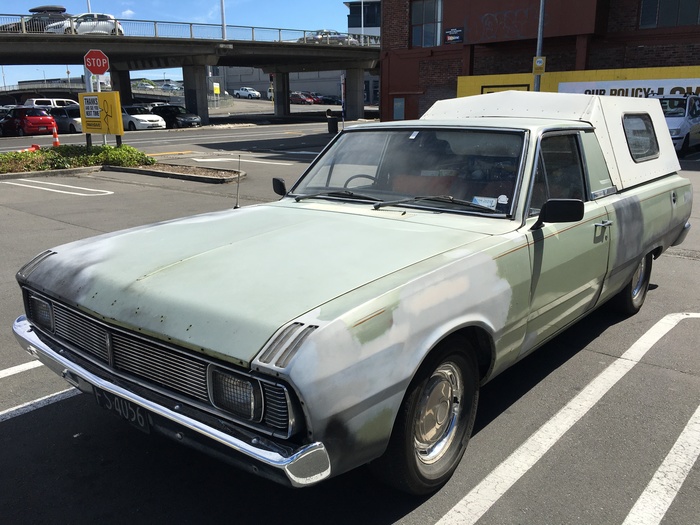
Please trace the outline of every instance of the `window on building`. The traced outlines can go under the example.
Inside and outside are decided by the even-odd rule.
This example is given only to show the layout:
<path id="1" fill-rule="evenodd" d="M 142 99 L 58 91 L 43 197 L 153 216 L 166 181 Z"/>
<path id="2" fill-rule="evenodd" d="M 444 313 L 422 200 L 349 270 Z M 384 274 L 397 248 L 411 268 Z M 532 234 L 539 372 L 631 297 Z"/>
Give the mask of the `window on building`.
<path id="1" fill-rule="evenodd" d="M 688 25 L 698 25 L 700 22 L 700 0 L 641 0 L 640 29 L 649 28 L 668 27 Z"/>
<path id="2" fill-rule="evenodd" d="M 364 26 L 366 28 L 379 28 L 381 25 L 381 3 L 377 2 L 373 3 L 367 2 L 362 6 L 360 3 L 353 4 L 349 4 L 348 27 L 351 28 L 359 28 Z M 361 16 L 362 8 L 364 6 L 364 22 Z"/>
<path id="3" fill-rule="evenodd" d="M 442 29 L 442 0 L 413 0 L 411 3 L 411 45 L 414 47 L 432 47 L 440 45 Z"/>

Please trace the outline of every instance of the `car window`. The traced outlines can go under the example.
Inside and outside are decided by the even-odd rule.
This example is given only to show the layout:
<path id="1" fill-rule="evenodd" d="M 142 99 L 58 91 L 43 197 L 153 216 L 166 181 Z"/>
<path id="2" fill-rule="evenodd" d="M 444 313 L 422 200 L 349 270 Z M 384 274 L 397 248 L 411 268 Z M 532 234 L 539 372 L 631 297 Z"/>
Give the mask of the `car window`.
<path id="1" fill-rule="evenodd" d="M 635 162 L 642 162 L 659 157 L 659 148 L 651 118 L 648 114 L 624 114 L 622 120 L 623 127 L 630 154 Z"/>
<path id="2" fill-rule="evenodd" d="M 52 110 L 51 108 L 50 114 L 53 116 L 65 116 L 65 110 L 60 108 L 53 108 Z"/>
<path id="3" fill-rule="evenodd" d="M 586 200 L 583 172 L 583 166 L 581 158 L 577 133 L 546 135 L 540 140 L 540 150 L 530 200 L 530 215 L 537 215 L 545 201 L 551 199 L 571 199 Z"/>
<path id="4" fill-rule="evenodd" d="M 80 108 L 76 106 L 77 107 L 71 107 L 66 109 L 66 110 L 68 117 L 73 118 L 80 118 Z"/>
<path id="5" fill-rule="evenodd" d="M 501 213 L 512 212 L 512 204 L 524 148 L 524 132 L 468 130 L 442 130 L 414 128 L 397 130 L 361 130 L 343 135 L 312 167 L 294 189 L 294 193 L 310 193 L 331 190 L 352 190 L 386 201 L 426 196 L 447 196 Z M 435 206 L 435 202 L 419 201 L 416 206 Z M 461 210 L 470 210 L 462 205 Z"/>
<path id="6" fill-rule="evenodd" d="M 28 109 L 26 113 L 27 116 L 37 116 L 35 117 L 42 116 L 49 116 L 49 115 L 46 110 L 38 108 L 31 108 L 33 109 Z"/>

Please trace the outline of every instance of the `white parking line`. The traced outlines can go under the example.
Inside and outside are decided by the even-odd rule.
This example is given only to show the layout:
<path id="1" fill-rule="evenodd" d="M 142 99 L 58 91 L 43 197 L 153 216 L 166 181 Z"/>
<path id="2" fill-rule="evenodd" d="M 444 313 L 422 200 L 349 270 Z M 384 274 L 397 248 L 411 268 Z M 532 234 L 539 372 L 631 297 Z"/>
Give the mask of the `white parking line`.
<path id="1" fill-rule="evenodd" d="M 41 362 L 37 360 L 29 362 L 6 369 L 0 371 L 0 379 L 4 378 L 26 371 L 42 366 Z"/>
<path id="2" fill-rule="evenodd" d="M 104 190 L 99 190 L 74 186 L 29 179 L 16 179 L 16 180 L 30 184 L 20 184 L 15 182 L 5 181 L 0 182 L 4 184 L 12 185 L 53 192 L 81 196 L 103 196 L 112 194 L 115 192 Z M 43 186 L 49 186 L 67 188 L 78 190 L 82 190 L 87 193 L 76 192 L 72 191 L 67 191 L 46 187 Z"/>
<path id="3" fill-rule="evenodd" d="M 0 412 L 0 423 L 10 419 L 54 403 L 72 397 L 81 393 L 80 391 L 72 387 L 70 388 L 23 404 Z"/>
<path id="4" fill-rule="evenodd" d="M 242 162 L 264 164 L 275 165 L 288 166 L 292 166 L 292 163 L 269 161 L 265 161 L 253 160 L 244 158 L 230 157 L 224 158 L 218 157 L 220 158 L 193 158 L 192 161 L 203 162 Z"/>
<path id="5" fill-rule="evenodd" d="M 665 316 L 650 329 L 623 354 L 595 378 L 574 398 L 529 438 L 438 521 L 438 525 L 474 525 L 541 457 L 623 377 L 642 359 L 649 349 L 682 320 L 689 318 L 700 318 L 700 313 L 676 313 Z"/>
<path id="6" fill-rule="evenodd" d="M 623 525 L 658 525 L 661 521 L 680 489 L 690 471 L 700 455 L 700 406 L 694 414 L 660 467 L 628 515 Z"/>

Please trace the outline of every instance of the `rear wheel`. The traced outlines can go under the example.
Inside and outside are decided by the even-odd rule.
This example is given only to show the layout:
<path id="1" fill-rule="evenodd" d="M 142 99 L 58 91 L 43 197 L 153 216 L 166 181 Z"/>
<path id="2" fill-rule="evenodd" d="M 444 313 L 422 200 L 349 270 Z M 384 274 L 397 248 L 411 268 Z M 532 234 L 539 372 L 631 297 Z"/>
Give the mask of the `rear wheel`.
<path id="1" fill-rule="evenodd" d="M 649 285 L 652 266 L 652 255 L 650 252 L 640 260 L 638 266 L 627 285 L 613 299 L 616 309 L 625 314 L 630 315 L 634 315 L 641 309 L 646 297 Z"/>
<path id="2" fill-rule="evenodd" d="M 22 137 L 26 135 L 25 131 L 22 127 L 18 127 L 17 134 L 18 136 Z"/>
<path id="3" fill-rule="evenodd" d="M 383 456 L 369 465 L 377 477 L 398 489 L 416 495 L 422 495 L 434 492 L 447 482 L 457 467 L 465 451 L 474 423 L 478 398 L 478 376 L 476 362 L 468 341 L 461 337 L 455 337 L 442 343 L 423 365 L 410 385 L 397 418 L 387 450 Z"/>

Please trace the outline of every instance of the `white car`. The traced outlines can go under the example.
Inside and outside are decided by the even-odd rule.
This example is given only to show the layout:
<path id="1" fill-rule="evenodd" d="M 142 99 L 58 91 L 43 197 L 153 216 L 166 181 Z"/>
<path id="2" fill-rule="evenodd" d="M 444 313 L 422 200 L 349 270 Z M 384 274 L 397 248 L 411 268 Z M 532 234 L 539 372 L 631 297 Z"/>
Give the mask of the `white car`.
<path id="1" fill-rule="evenodd" d="M 658 97 L 676 150 L 680 156 L 684 156 L 693 148 L 700 145 L 700 97 L 692 95 L 667 95 L 669 96 Z"/>
<path id="2" fill-rule="evenodd" d="M 68 34 L 83 34 L 96 33 L 116 35 L 123 35 L 124 31 L 120 23 L 115 19 L 113 15 L 97 13 L 86 13 L 46 26 L 45 32 L 49 33 Z"/>
<path id="3" fill-rule="evenodd" d="M 166 124 L 163 118 L 157 115 L 150 113 L 146 107 L 140 106 L 122 106 L 122 119 L 124 129 L 129 131 L 155 129 L 166 129 Z"/>
<path id="4" fill-rule="evenodd" d="M 260 92 L 250 87 L 242 87 L 233 91 L 236 98 L 243 98 L 254 99 L 252 98 L 260 99 L 261 97 Z"/>

